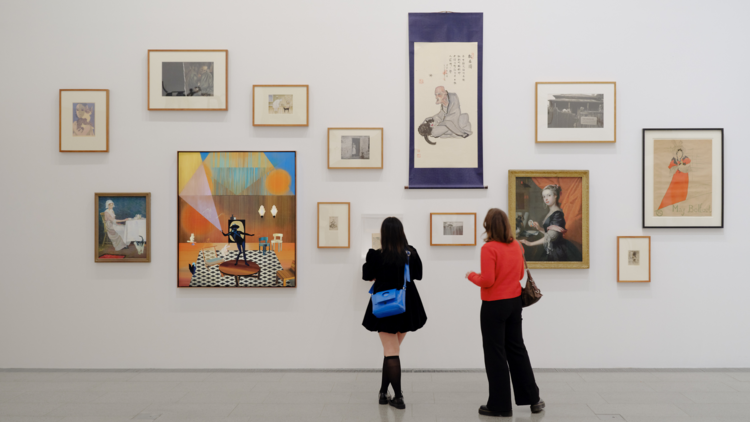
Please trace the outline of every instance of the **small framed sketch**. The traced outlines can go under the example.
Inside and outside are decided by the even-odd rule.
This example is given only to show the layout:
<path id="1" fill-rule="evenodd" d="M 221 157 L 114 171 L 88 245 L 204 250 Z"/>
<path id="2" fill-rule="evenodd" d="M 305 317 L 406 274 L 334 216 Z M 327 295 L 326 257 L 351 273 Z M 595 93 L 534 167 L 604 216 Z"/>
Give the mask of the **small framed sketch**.
<path id="1" fill-rule="evenodd" d="M 536 82 L 536 105 L 535 109 L 536 119 L 536 143 L 616 143 L 616 82 Z"/>
<path id="2" fill-rule="evenodd" d="M 151 253 L 150 238 L 150 193 L 95 193 L 95 213 L 94 217 L 95 231 L 95 262 L 150 262 Z"/>
<path id="3" fill-rule="evenodd" d="M 526 260 L 529 268 L 579 269 L 589 268 L 589 172 L 585 170 L 578 171 L 562 170 L 509 170 L 509 199 L 508 214 L 512 230 L 516 238 L 524 247 Z"/>
<path id="4" fill-rule="evenodd" d="M 148 110 L 183 110 L 224 111 L 228 110 L 228 50 L 148 50 Z"/>
<path id="5" fill-rule="evenodd" d="M 617 236 L 617 282 L 651 282 L 651 240 L 650 236 Z"/>
<path id="6" fill-rule="evenodd" d="M 308 126 L 309 108 L 309 85 L 254 85 L 252 102 L 253 106 L 253 126 Z"/>
<path id="7" fill-rule="evenodd" d="M 318 248 L 350 248 L 350 202 L 318 202 L 318 233 L 317 237 L 318 241 Z"/>
<path id="8" fill-rule="evenodd" d="M 383 169 L 383 128 L 328 128 L 328 169 Z"/>
<path id="9" fill-rule="evenodd" d="M 430 246 L 476 246 L 476 213 L 430 213 Z"/>
<path id="10" fill-rule="evenodd" d="M 720 228 L 724 227 L 723 196 L 723 129 L 643 129 L 643 228 Z"/>
<path id="11" fill-rule="evenodd" d="M 59 96 L 59 152 L 109 152 L 109 89 L 60 89 Z"/>

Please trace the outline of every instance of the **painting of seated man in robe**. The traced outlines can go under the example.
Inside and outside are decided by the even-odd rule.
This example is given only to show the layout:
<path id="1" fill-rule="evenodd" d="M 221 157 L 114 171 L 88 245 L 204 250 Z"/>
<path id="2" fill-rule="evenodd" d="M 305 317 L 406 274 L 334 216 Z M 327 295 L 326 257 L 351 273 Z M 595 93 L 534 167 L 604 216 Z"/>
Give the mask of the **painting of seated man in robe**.
<path id="1" fill-rule="evenodd" d="M 150 221 L 149 217 L 150 203 L 150 194 L 95 194 L 96 213 L 95 262 L 150 262 Z"/>
<path id="2" fill-rule="evenodd" d="M 426 142 L 432 145 L 437 143 L 433 140 L 429 138 L 466 138 L 472 134 L 472 129 L 469 114 L 461 112 L 461 108 L 458 94 L 454 92 L 448 92 L 444 86 L 437 86 L 434 93 L 436 100 L 435 104 L 439 106 L 437 113 L 425 119 L 418 129 L 419 134 L 423 136 Z"/>

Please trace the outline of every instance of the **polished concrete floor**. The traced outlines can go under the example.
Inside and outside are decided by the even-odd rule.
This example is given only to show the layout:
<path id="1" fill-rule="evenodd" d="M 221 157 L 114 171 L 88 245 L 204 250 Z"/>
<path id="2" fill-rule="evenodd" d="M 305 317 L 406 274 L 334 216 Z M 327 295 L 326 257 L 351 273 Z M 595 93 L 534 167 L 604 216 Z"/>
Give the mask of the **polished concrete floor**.
<path id="1" fill-rule="evenodd" d="M 32 371 L 0 370 L 0 422 L 78 422 L 171 421 L 189 422 L 290 421 L 332 422 L 381 421 L 546 421 L 585 422 L 589 421 L 678 422 L 750 421 L 750 371 L 737 370 L 633 371 L 610 371 L 592 370 L 570 371 L 538 370 L 536 376 L 547 409 L 542 414 L 532 415 L 528 407 L 514 408 L 514 418 L 491 418 L 479 416 L 476 409 L 486 400 L 487 383 L 483 372 L 408 372 L 403 374 L 403 387 L 407 408 L 403 410 L 378 405 L 376 397 L 381 375 L 377 372 L 154 371 Z"/>

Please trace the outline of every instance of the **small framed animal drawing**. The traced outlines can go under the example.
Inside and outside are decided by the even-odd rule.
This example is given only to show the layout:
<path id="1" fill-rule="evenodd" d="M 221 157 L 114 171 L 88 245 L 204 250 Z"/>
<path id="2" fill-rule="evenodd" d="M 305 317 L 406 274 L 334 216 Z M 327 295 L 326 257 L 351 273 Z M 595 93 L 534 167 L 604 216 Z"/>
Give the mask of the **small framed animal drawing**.
<path id="1" fill-rule="evenodd" d="M 252 97 L 253 126 L 309 126 L 309 85 L 254 85 Z"/>
<path id="2" fill-rule="evenodd" d="M 60 89 L 59 98 L 59 152 L 109 152 L 109 89 Z"/>

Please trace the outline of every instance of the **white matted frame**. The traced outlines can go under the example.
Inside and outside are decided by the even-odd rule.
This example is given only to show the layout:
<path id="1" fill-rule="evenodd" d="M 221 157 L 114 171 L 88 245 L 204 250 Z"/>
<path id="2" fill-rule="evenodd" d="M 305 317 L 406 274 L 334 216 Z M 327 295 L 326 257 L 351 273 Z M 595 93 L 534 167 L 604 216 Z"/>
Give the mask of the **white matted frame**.
<path id="1" fill-rule="evenodd" d="M 617 282 L 651 282 L 651 236 L 617 236 Z"/>
<path id="2" fill-rule="evenodd" d="M 148 110 L 213 111 L 228 111 L 228 50 L 148 50 L 148 83 L 147 92 Z M 162 70 L 164 62 L 213 62 L 213 96 L 180 96 L 174 92 L 169 92 L 164 88 Z"/>
<path id="3" fill-rule="evenodd" d="M 350 202 L 318 202 L 317 207 L 317 218 L 318 222 L 317 239 L 317 248 L 350 248 Z"/>
<path id="4" fill-rule="evenodd" d="M 109 152 L 109 89 L 60 89 L 59 94 L 59 152 Z M 80 108 L 87 108 L 79 111 L 85 116 L 86 125 L 78 125 L 78 119 L 76 107 L 80 104 Z"/>
<path id="5" fill-rule="evenodd" d="M 537 143 L 616 143 L 616 82 L 536 82 L 535 109 L 535 138 Z"/>
<path id="6" fill-rule="evenodd" d="M 253 85 L 252 102 L 252 118 L 253 126 L 309 126 L 309 85 Z M 270 100 L 275 96 L 291 96 L 291 106 L 287 108 L 290 104 L 275 104 L 275 101 Z"/>
<path id="7" fill-rule="evenodd" d="M 476 246 L 476 213 L 430 213 L 430 246 Z"/>
<path id="8" fill-rule="evenodd" d="M 383 169 L 383 128 L 328 128 L 328 169 Z M 360 144 L 355 146 L 353 142 L 355 138 Z M 363 139 L 367 139 L 366 145 Z"/>

